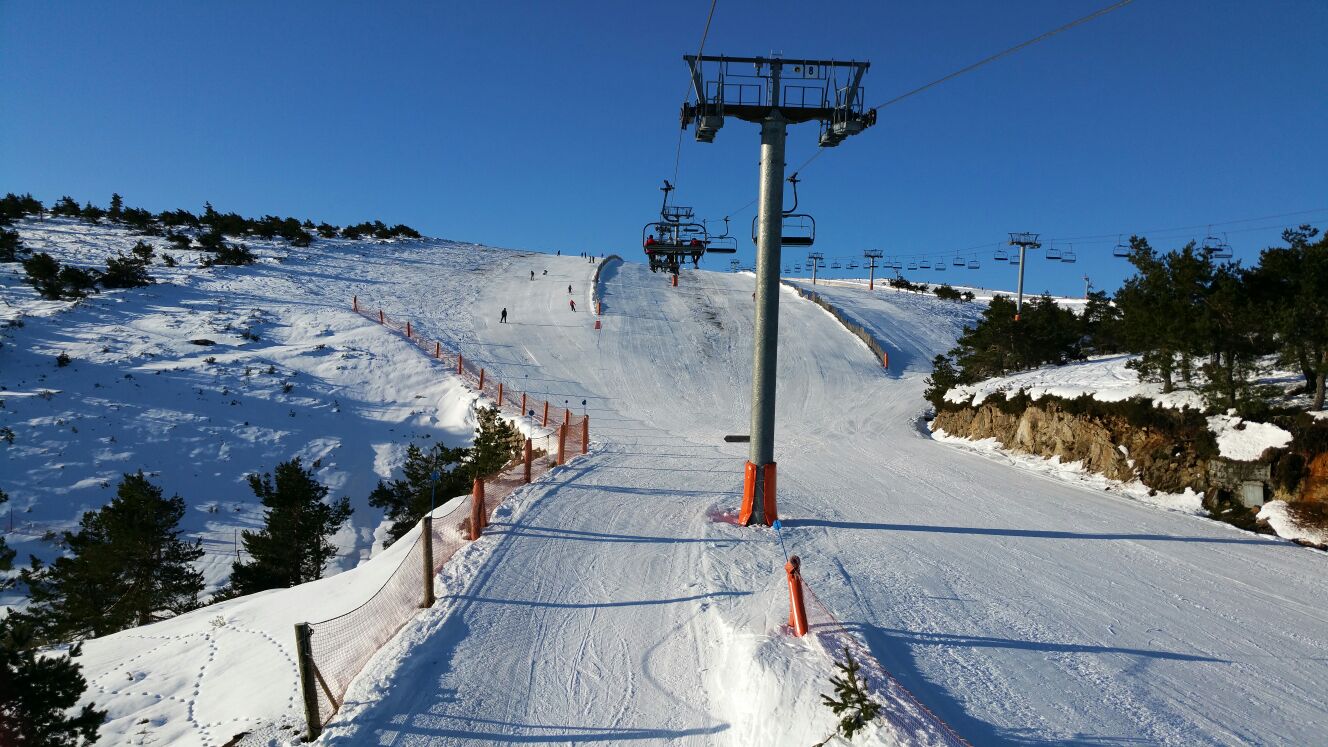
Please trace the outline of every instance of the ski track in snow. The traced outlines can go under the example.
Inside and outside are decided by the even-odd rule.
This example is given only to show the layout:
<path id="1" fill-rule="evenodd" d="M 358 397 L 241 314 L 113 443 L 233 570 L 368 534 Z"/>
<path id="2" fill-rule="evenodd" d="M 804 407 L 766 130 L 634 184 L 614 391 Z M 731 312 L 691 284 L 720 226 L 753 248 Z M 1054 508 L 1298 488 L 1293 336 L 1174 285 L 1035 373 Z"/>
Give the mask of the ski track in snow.
<path id="1" fill-rule="evenodd" d="M 437 431 L 467 427 L 468 394 L 409 345 L 343 310 L 350 293 L 457 346 L 504 383 L 590 414 L 593 452 L 507 499 L 487 536 L 460 551 L 438 579 L 439 599 L 370 662 L 322 740 L 328 744 L 625 743 L 806 745 L 825 737 L 833 723 L 818 694 L 829 691 L 830 655 L 816 637 L 789 638 L 782 554 L 771 529 L 740 528 L 708 518 L 737 504 L 745 449 L 721 439 L 746 430 L 750 406 L 751 275 L 686 271 L 678 288 L 637 264 L 613 264 L 603 271 L 603 330 L 593 330 L 589 264 L 583 258 L 528 256 L 428 242 L 367 248 L 319 243 L 283 266 L 187 276 L 183 292 L 161 286 L 140 293 L 261 294 L 291 341 L 309 341 L 314 320 L 386 360 L 351 383 L 324 367 L 309 372 L 338 383 L 342 404 L 371 401 L 421 430 L 410 409 L 415 392 L 427 392 Z M 934 441 L 916 427 L 929 360 L 948 348 L 978 308 L 905 293 L 819 286 L 817 290 L 890 348 L 890 371 L 822 309 L 782 289 L 777 447 L 781 510 L 789 552 L 800 554 L 809 587 L 904 686 L 975 745 L 1131 742 L 1153 744 L 1316 743 L 1328 719 L 1321 693 L 1328 660 L 1328 616 L 1321 610 L 1323 554 L 1026 472 Z M 94 701 L 115 706 L 103 743 L 129 742 L 145 717 L 153 739 L 182 744 L 216 744 L 255 726 L 248 743 L 280 743 L 299 722 L 288 640 L 292 623 L 345 609 L 373 589 L 398 561 L 393 546 L 360 567 L 306 587 L 255 595 L 89 643 L 84 656 Z M 337 457 L 347 485 L 397 463 L 404 437 L 377 429 L 355 437 L 357 457 Z M 281 458 L 296 444 L 334 454 L 329 439 L 351 440 L 350 429 L 330 427 L 271 437 Z M 248 635 L 259 652 L 257 659 L 218 659 L 213 649 Z M 365 555 L 378 527 L 365 508 L 348 543 Z M 881 726 L 857 743 L 932 742 L 935 735 L 901 735 Z M 105 298 L 53 318 L 88 335 L 83 318 L 110 304 Z M 245 683 L 209 696 L 228 671 Z M 316 283 L 283 280 L 291 269 L 321 276 Z M 267 461 L 233 455 L 235 473 Z M 33 370 L 52 356 L 50 345 L 31 353 Z M 257 684 L 251 666 L 271 667 Z M 44 340 L 28 321 L 33 349 Z M 580 310 L 568 310 L 568 283 Z"/>

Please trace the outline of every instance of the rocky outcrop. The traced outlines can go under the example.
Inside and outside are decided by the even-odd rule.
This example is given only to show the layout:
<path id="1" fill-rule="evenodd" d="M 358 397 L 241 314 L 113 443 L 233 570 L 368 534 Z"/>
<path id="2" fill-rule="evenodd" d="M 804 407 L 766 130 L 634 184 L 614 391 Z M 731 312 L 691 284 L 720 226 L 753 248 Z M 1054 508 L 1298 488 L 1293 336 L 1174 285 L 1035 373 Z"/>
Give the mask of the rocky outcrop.
<path id="1" fill-rule="evenodd" d="M 932 426 L 949 434 L 973 439 L 994 438 L 1006 448 L 1048 458 L 1057 457 L 1064 462 L 1081 462 L 1086 469 L 1124 482 L 1138 479 L 1149 487 L 1166 492 L 1180 492 L 1189 487 L 1200 492 L 1208 487 L 1206 455 L 1215 449 L 1205 431 L 1179 416 L 1171 427 L 1132 424 L 1125 416 L 1100 413 L 1071 413 L 1059 400 L 1044 398 L 1015 411 L 990 403 L 947 410 L 938 414 Z"/>

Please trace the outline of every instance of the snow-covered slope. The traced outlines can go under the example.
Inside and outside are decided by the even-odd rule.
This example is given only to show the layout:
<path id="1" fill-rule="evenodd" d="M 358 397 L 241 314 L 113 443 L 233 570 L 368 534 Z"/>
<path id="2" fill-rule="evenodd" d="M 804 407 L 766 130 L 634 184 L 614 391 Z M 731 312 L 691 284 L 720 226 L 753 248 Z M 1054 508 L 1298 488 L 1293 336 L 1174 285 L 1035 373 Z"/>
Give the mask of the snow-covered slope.
<path id="1" fill-rule="evenodd" d="M 322 240 L 303 250 L 266 242 L 251 243 L 261 261 L 252 267 L 199 268 L 199 252 L 169 250 L 157 239 L 158 251 L 180 261 L 175 269 L 156 263 L 149 270 L 159 283 L 148 288 L 104 292 L 75 305 L 41 300 L 23 281 L 19 264 L 0 265 L 0 289 L 7 303 L 2 311 L 23 325 L 5 328 L 0 356 L 0 424 L 14 431 L 14 444 L 0 446 L 0 486 L 10 494 L 12 515 L 0 519 L 21 559 L 32 553 L 48 560 L 58 549 L 49 533 L 74 528 L 81 513 L 108 502 L 122 473 L 142 469 L 169 494 L 179 493 L 190 507 L 182 528 L 204 540 L 206 579 L 214 587 L 225 581 L 236 556 L 238 531 L 261 523 L 261 509 L 245 481 L 247 473 L 271 470 L 277 463 L 299 455 L 337 495 L 349 495 L 357 512 L 337 540 L 341 553 L 332 570 L 353 567 L 376 548 L 381 512 L 367 507 L 366 498 L 378 478 L 387 476 L 411 441 L 465 444 L 473 433 L 472 396 L 454 379 L 444 378 L 406 342 L 383 332 L 349 310 L 352 294 L 421 298 L 450 309 L 442 335 L 464 336 L 476 291 L 466 271 L 505 266 L 517 254 L 445 241 L 389 242 Z M 59 219 L 21 223 L 24 245 L 67 262 L 95 267 L 141 238 L 115 228 Z M 55 363 L 61 351 L 72 359 L 64 368 Z M 10 593 L 0 604 L 19 601 Z"/>
<path id="2" fill-rule="evenodd" d="M 492 375 L 590 414 L 594 452 L 519 493 L 488 535 L 443 571 L 438 604 L 406 627 L 357 680 L 323 741 L 333 744 L 619 743 L 806 745 L 829 734 L 832 721 L 818 694 L 829 691 L 830 655 L 822 638 L 790 638 L 781 546 L 771 529 L 733 527 L 722 515 L 737 506 L 744 449 L 721 438 L 746 431 L 749 416 L 751 276 L 686 271 L 678 289 L 635 263 L 605 268 L 601 331 L 588 313 L 592 265 L 578 258 L 517 257 L 475 266 L 425 262 L 403 252 L 368 265 L 360 293 L 433 335 L 461 339 Z M 892 349 L 890 372 L 831 316 L 786 288 L 782 297 L 777 457 L 785 543 L 819 598 L 894 676 L 974 744 L 1132 742 L 1160 744 L 1315 743 L 1328 720 L 1319 685 L 1328 648 L 1321 604 L 1323 557 L 1316 552 L 1033 475 L 933 441 L 917 426 L 927 360 L 949 348 L 970 310 L 928 297 L 818 287 L 823 295 L 877 332 Z M 115 696 L 125 725 L 136 716 L 180 720 L 201 712 L 208 666 L 209 648 L 196 645 L 154 653 L 145 635 L 175 636 L 206 630 L 207 610 L 89 644 L 98 683 L 138 677 L 154 684 Z M 289 611 L 304 604 L 303 589 L 266 594 L 269 610 L 235 621 L 288 648 Z M 475 291 L 469 317 L 438 297 L 457 274 Z M 216 726 L 170 731 L 179 744 L 215 743 L 227 729 Z M 325 299 L 307 302 L 330 316 L 352 281 L 329 277 Z M 244 715 L 246 692 L 233 687 L 223 709 L 206 714 L 211 723 Z M 150 711 L 163 692 L 190 704 L 187 710 Z M 884 726 L 858 743 L 910 741 Z M 913 738 L 936 744 L 940 733 L 924 724 Z M 297 718 L 284 702 L 267 710 Z"/>

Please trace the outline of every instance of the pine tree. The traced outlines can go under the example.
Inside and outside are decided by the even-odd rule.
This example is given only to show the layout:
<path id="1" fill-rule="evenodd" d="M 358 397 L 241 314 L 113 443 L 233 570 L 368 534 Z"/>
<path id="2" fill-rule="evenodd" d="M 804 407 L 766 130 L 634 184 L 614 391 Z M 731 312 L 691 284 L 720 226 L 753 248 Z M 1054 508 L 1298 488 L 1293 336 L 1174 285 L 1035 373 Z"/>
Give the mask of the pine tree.
<path id="1" fill-rule="evenodd" d="M 1121 328 L 1121 309 L 1113 303 L 1104 291 L 1094 291 L 1088 294 L 1087 303 L 1081 318 L 1083 329 L 1083 343 L 1086 351 L 1100 355 L 1120 352 L 1124 349 Z"/>
<path id="2" fill-rule="evenodd" d="M 13 262 L 21 260 L 26 252 L 21 242 L 21 236 L 17 231 L 0 228 L 0 262 Z"/>
<path id="3" fill-rule="evenodd" d="M 473 477 L 486 478 L 501 471 L 508 463 L 521 454 L 525 439 L 515 425 L 501 417 L 501 413 L 495 405 L 478 411 L 478 426 L 470 452 L 470 470 Z"/>
<path id="4" fill-rule="evenodd" d="M 100 219 L 106 215 L 106 211 L 88 201 L 81 210 L 80 215 L 83 219 L 94 224 L 98 223 Z"/>
<path id="5" fill-rule="evenodd" d="M 232 586 L 237 593 L 246 594 L 267 589 L 288 587 L 320 578 L 327 564 L 337 553 L 330 539 L 353 513 L 345 497 L 331 503 L 323 501 L 330 490 L 315 479 L 312 469 L 306 470 L 298 457 L 277 466 L 273 474 L 249 475 L 250 487 L 266 508 L 264 529 L 256 532 L 246 531 L 242 533 L 245 550 L 252 560 L 247 563 L 237 562 L 233 565 Z"/>
<path id="6" fill-rule="evenodd" d="M 152 259 L 155 255 L 155 246 L 139 240 L 131 250 L 131 253 L 140 260 L 145 265 L 150 265 Z"/>
<path id="7" fill-rule="evenodd" d="M 123 199 L 121 195 L 117 193 L 113 193 L 110 202 L 109 208 L 106 214 L 110 220 L 118 222 L 122 218 L 123 212 Z"/>
<path id="8" fill-rule="evenodd" d="M 15 555 L 15 550 L 8 547 L 3 537 L 4 536 L 0 536 L 0 573 L 6 573 L 12 570 L 12 562 Z M 12 586 L 12 582 L 5 576 L 0 577 L 0 592 Z M 9 501 L 9 496 L 0 488 L 0 507 Z"/>
<path id="9" fill-rule="evenodd" d="M 66 194 L 59 199 L 52 207 L 51 212 L 53 216 L 76 218 L 81 216 L 82 210 L 76 201 Z"/>
<path id="10" fill-rule="evenodd" d="M 815 747 L 823 747 L 836 735 L 843 735 L 845 739 L 850 740 L 861 730 L 880 715 L 881 705 L 872 699 L 864 683 L 857 678 L 861 667 L 854 659 L 849 649 L 844 647 L 845 663 L 836 662 L 835 666 L 843 675 L 830 677 L 837 698 L 822 694 L 823 703 L 839 718 L 836 731 Z"/>
<path id="11" fill-rule="evenodd" d="M 943 407 L 945 394 L 951 389 L 959 384 L 964 383 L 958 371 L 949 357 L 942 355 L 937 355 L 933 360 L 933 371 L 926 381 L 927 387 L 923 395 L 938 410 Z"/>
<path id="12" fill-rule="evenodd" d="M 153 280 L 147 273 L 146 264 L 143 260 L 135 256 L 118 255 L 107 260 L 107 269 L 101 279 L 102 285 L 109 289 L 141 287 L 152 284 Z"/>
<path id="13" fill-rule="evenodd" d="M 83 514 L 78 532 L 64 532 L 64 544 L 70 553 L 45 566 L 34 557 L 30 568 L 21 571 L 21 579 L 29 588 L 32 605 L 24 614 L 34 621 L 38 633 L 47 641 L 66 640 L 100 636 L 183 613 L 198 606 L 198 596 L 203 587 L 202 573 L 192 566 L 203 554 L 200 541 L 184 541 L 178 526 L 185 513 L 185 503 L 178 495 L 165 500 L 159 487 L 152 485 L 141 472 L 124 475 L 114 499 L 103 508 Z"/>
<path id="14" fill-rule="evenodd" d="M 73 716 L 68 713 L 77 703 L 86 689 L 86 681 L 73 657 L 80 655 L 80 647 L 75 645 L 66 656 L 52 656 L 40 651 L 30 623 L 23 615 L 14 614 L 0 620 L 0 745 L 43 747 L 76 747 L 96 742 L 100 725 L 105 721 L 106 713 L 86 704 Z"/>
<path id="15" fill-rule="evenodd" d="M 63 291 L 59 276 L 61 267 L 58 261 L 45 252 L 40 252 L 23 261 L 23 266 L 28 281 L 43 298 L 54 300 L 62 299 Z"/>
<path id="16" fill-rule="evenodd" d="M 434 498 L 442 500 L 467 492 L 471 485 L 470 473 L 463 467 L 470 453 L 465 448 L 450 448 L 437 442 L 428 452 L 413 443 L 407 449 L 402 478 L 388 482 L 380 481 L 368 498 L 369 505 L 384 509 L 386 518 L 394 523 L 389 530 L 389 544 L 408 532 L 428 511 Z M 431 478 L 435 470 L 440 475 L 436 485 Z"/>
<path id="17" fill-rule="evenodd" d="M 1253 293 L 1259 300 L 1259 313 L 1266 318 L 1278 337 L 1277 357 L 1280 363 L 1301 371 L 1305 379 L 1305 388 L 1313 397 L 1312 410 L 1324 409 L 1325 381 L 1328 376 L 1328 235 L 1313 241 L 1320 232 L 1307 224 L 1297 228 L 1284 231 L 1283 238 L 1289 246 L 1269 248 L 1261 253 L 1259 265 L 1251 271 L 1248 279 Z"/>

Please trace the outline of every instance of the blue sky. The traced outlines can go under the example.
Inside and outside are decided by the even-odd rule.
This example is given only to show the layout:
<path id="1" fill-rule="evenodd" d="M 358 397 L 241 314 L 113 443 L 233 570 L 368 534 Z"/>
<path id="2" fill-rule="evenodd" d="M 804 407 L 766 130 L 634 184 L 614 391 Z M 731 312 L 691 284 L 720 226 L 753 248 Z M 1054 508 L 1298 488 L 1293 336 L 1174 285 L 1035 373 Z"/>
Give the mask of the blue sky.
<path id="1" fill-rule="evenodd" d="M 350 2 L 0 2 L 0 191 L 30 191 L 48 202 L 63 194 L 104 204 L 113 190 L 149 209 L 214 206 L 247 214 L 293 215 L 342 224 L 367 219 L 407 223 L 431 235 L 539 250 L 614 252 L 638 259 L 641 227 L 658 210 L 659 182 L 671 176 L 687 69 L 680 56 L 696 50 L 709 2 L 354 3 Z M 802 174 L 801 201 L 818 218 L 818 250 L 845 258 L 872 247 L 893 254 L 941 254 L 999 242 L 1011 229 L 1074 238 L 1079 264 L 1030 261 L 1028 289 L 1081 293 L 1086 272 L 1098 287 L 1114 288 L 1127 269 L 1109 256 L 1116 234 L 1318 210 L 1298 216 L 1217 226 L 1248 262 L 1287 225 L 1306 220 L 1328 226 L 1328 98 L 1328 5 L 1320 0 L 1231 1 L 1137 0 L 1127 7 L 880 112 L 880 124 L 820 158 Z M 1108 0 L 827 4 L 719 0 L 706 52 L 868 59 L 867 100 L 874 104 L 1098 8 Z M 683 139 L 678 201 L 719 219 L 756 195 L 758 127 L 733 120 L 710 145 Z M 992 262 L 987 248 L 979 272 L 905 273 L 919 278 L 1011 288 L 1013 268 Z M 788 162 L 793 167 L 814 153 L 815 126 L 790 130 Z M 1150 235 L 1164 249 L 1207 234 L 1203 227 Z M 750 208 L 734 224 L 747 227 Z M 750 241 L 738 256 L 750 262 Z"/>

